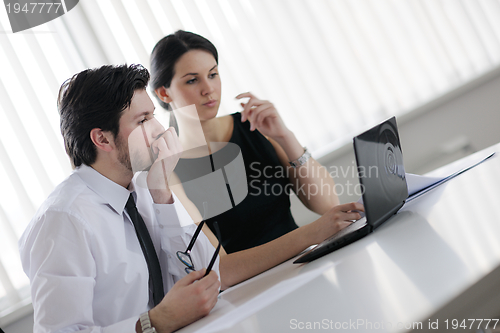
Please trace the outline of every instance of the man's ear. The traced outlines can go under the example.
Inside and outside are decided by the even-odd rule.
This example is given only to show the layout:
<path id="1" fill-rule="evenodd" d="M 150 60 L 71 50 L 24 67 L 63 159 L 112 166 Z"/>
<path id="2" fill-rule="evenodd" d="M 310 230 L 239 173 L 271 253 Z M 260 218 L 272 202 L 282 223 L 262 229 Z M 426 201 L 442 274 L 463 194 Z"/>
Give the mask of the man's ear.
<path id="1" fill-rule="evenodd" d="M 159 99 L 164 102 L 167 103 L 173 102 L 172 101 L 172 99 L 169 94 L 167 90 L 168 89 L 163 86 L 154 90 Z"/>
<path id="2" fill-rule="evenodd" d="M 113 150 L 114 146 L 114 141 L 112 133 L 108 131 L 104 131 L 99 128 L 93 128 L 90 133 L 90 137 L 95 146 L 99 149 L 101 149 L 107 152 L 109 152 Z"/>

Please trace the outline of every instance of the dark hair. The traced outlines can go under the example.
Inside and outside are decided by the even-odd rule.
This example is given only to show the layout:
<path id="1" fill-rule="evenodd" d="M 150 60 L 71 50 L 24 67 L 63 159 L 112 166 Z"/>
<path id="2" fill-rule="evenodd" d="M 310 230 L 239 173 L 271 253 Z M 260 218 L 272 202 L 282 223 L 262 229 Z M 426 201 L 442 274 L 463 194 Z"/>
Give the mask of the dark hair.
<path id="1" fill-rule="evenodd" d="M 151 88 L 160 105 L 167 110 L 171 111 L 169 104 L 160 100 L 154 91 L 163 86 L 169 89 L 173 76 L 175 75 L 174 68 L 177 61 L 186 53 L 191 50 L 206 50 L 214 56 L 216 63 L 218 63 L 218 52 L 214 45 L 207 39 L 201 36 L 187 31 L 179 30 L 174 33 L 162 38 L 154 47 L 150 57 L 151 83 Z M 171 113 L 170 121 L 175 123 L 175 119 Z"/>
<path id="2" fill-rule="evenodd" d="M 123 111 L 130 106 L 135 91 L 139 89 L 145 89 L 149 80 L 149 72 L 141 65 L 102 66 L 101 68 L 84 70 L 63 83 L 59 91 L 58 100 L 58 106 L 60 117 L 60 128 L 63 136 L 66 151 L 75 167 L 85 164 L 90 166 L 95 162 L 97 154 L 96 148 L 90 137 L 91 130 L 97 128 L 112 132 L 115 138 L 119 132 L 119 121 Z"/>

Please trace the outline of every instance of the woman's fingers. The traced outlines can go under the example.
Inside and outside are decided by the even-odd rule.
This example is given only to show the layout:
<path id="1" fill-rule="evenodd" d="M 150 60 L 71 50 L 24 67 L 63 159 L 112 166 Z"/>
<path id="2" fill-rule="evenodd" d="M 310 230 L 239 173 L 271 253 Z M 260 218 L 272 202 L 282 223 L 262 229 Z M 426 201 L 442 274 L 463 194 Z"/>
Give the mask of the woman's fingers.
<path id="1" fill-rule="evenodd" d="M 255 98 L 255 97 L 252 93 L 248 92 L 244 92 L 246 93 L 242 93 L 236 96 L 235 98 L 238 99 L 249 97 L 250 98 Z"/>
<path id="2" fill-rule="evenodd" d="M 251 124 L 251 131 L 258 127 L 261 127 L 265 118 L 272 115 L 276 110 L 271 102 L 262 100 L 251 100 L 246 104 L 240 103 L 245 108 L 242 112 L 242 122 L 248 120 Z"/>
<path id="3" fill-rule="evenodd" d="M 275 111 L 274 106 L 270 103 L 265 103 L 253 109 L 249 119 L 251 126 L 250 130 L 252 131 L 256 129 L 258 127 L 262 127 L 263 120 L 268 116 L 269 116 Z"/>
<path id="4" fill-rule="evenodd" d="M 255 98 L 251 98 L 245 105 L 244 103 L 244 108 L 243 112 L 245 116 L 245 119 L 250 119 L 251 115 L 252 114 L 253 114 L 256 109 L 257 108 L 262 105 L 267 104 L 271 104 L 271 103 L 267 101 L 261 100 Z"/>
<path id="5" fill-rule="evenodd" d="M 256 127 L 262 127 L 266 118 L 276 116 L 276 111 L 272 104 L 268 105 L 264 105 L 262 106 L 262 110 L 257 114 L 256 114 L 254 122 Z"/>
<path id="6" fill-rule="evenodd" d="M 352 202 L 347 204 L 339 205 L 333 208 L 333 210 L 337 212 L 335 213 L 334 214 L 334 218 L 337 222 L 344 221 L 350 221 L 357 220 L 361 218 L 360 212 L 364 212 L 364 208 L 362 204 L 356 202 Z"/>
<path id="7" fill-rule="evenodd" d="M 352 202 L 350 203 L 344 204 L 336 206 L 340 210 L 345 212 L 352 211 L 356 210 L 364 212 L 364 207 L 361 203 L 357 202 Z"/>
<path id="8" fill-rule="evenodd" d="M 348 212 L 350 213 L 345 213 L 345 215 L 343 219 L 345 221 L 350 221 L 357 220 L 361 218 L 361 215 L 359 213 L 355 212 Z"/>
<path id="9" fill-rule="evenodd" d="M 235 98 L 237 99 L 246 98 L 251 98 L 249 99 L 255 98 L 255 96 L 249 92 L 245 92 L 247 93 L 242 93 L 236 96 Z M 248 111 L 245 107 L 245 106 L 250 103 L 240 103 L 240 105 L 245 109 L 241 112 L 242 114 L 242 122 L 246 121 L 248 119 L 247 116 L 247 111 Z"/>
<path id="10" fill-rule="evenodd" d="M 240 105 L 245 109 L 241 112 L 242 114 L 242 122 L 243 122 L 249 119 L 249 114 L 253 112 L 252 108 L 260 105 L 266 101 L 259 100 L 258 98 L 251 93 L 250 92 L 246 92 L 238 95 L 234 98 L 238 99 L 245 98 L 249 98 L 249 100 L 245 103 L 240 103 Z"/>
<path id="11" fill-rule="evenodd" d="M 248 103 L 240 103 L 243 108 L 241 112 L 241 121 L 243 122 L 248 120 L 250 123 L 250 130 L 253 131 L 257 128 L 264 135 L 271 138 L 283 137 L 288 131 L 284 123 L 281 119 L 278 112 L 275 107 L 274 104 L 266 100 L 260 100 L 250 93 L 244 93 L 235 97 L 238 98 L 249 98 Z"/>

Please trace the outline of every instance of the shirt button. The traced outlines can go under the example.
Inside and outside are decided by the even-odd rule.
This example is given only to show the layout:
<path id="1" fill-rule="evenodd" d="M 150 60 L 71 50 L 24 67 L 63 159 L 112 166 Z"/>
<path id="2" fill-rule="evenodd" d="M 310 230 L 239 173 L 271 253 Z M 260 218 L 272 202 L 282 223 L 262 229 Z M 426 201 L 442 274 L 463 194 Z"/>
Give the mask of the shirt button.
<path id="1" fill-rule="evenodd" d="M 165 227 L 161 224 L 159 224 L 159 228 L 162 229 Z"/>
<path id="2" fill-rule="evenodd" d="M 172 258 L 170 254 L 168 254 L 168 258 L 171 259 Z"/>
<path id="3" fill-rule="evenodd" d="M 160 214 L 160 212 L 157 208 L 156 210 L 156 214 Z"/>

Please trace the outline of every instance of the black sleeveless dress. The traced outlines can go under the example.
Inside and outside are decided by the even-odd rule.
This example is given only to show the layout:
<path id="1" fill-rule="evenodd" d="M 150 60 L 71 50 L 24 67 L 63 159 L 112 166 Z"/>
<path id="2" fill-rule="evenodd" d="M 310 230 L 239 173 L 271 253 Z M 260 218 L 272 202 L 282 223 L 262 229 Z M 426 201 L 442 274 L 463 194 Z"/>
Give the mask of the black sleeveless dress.
<path id="1" fill-rule="evenodd" d="M 285 168 L 281 165 L 273 145 L 257 130 L 250 132 L 250 122 L 241 123 L 241 113 L 231 114 L 234 124 L 233 133 L 229 142 L 240 147 L 247 179 L 248 193 L 244 199 L 228 210 L 216 216 L 210 218 L 205 221 L 215 234 L 212 222 L 217 221 L 221 234 L 222 244 L 227 253 L 231 253 L 264 244 L 298 228 L 291 214 L 289 194 L 291 187 Z M 214 165 L 214 160 L 221 160 L 220 156 L 232 155 L 224 151 L 225 147 L 211 155 L 199 158 L 181 158 L 174 171 L 184 185 L 184 189 L 188 197 L 197 207 L 199 211 L 203 213 L 202 201 L 201 197 L 212 195 L 198 186 L 189 186 L 189 181 L 193 179 L 194 169 L 200 165 Z M 233 149 L 228 145 L 227 149 Z M 198 171 L 197 177 L 201 176 Z"/>

